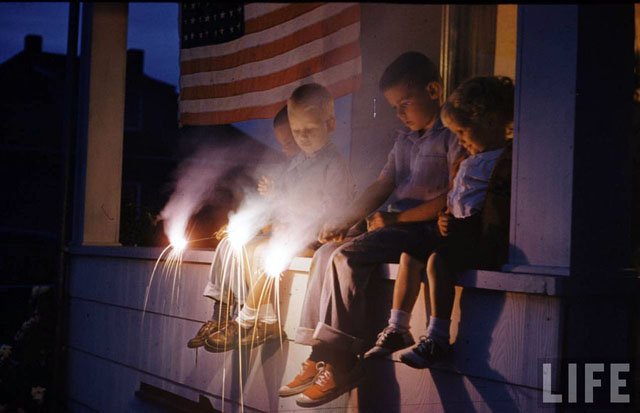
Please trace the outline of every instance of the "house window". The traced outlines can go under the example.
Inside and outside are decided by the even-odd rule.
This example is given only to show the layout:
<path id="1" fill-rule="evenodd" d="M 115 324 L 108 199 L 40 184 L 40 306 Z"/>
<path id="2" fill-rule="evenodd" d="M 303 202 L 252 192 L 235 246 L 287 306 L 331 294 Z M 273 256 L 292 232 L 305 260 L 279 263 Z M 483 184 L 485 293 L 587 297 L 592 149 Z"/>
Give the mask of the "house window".
<path id="1" fill-rule="evenodd" d="M 496 75 L 507 76 L 515 80 L 517 5 L 449 5 L 443 7 L 443 26 L 441 56 L 441 72 L 443 77 L 446 97 L 460 84 L 469 77 L 484 75 Z"/>

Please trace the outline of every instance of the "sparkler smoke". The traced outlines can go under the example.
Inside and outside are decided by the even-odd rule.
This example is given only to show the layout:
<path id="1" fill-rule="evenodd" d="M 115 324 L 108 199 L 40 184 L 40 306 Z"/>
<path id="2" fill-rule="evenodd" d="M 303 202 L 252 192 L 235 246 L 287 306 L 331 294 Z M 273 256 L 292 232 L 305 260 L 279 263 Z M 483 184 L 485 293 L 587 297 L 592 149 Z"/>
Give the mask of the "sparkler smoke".
<path id="1" fill-rule="evenodd" d="M 216 151 L 204 149 L 196 152 L 195 156 L 184 161 L 177 169 L 177 178 L 175 182 L 175 189 L 168 202 L 160 213 L 160 217 L 164 222 L 165 233 L 172 244 L 177 240 L 185 237 L 190 218 L 202 207 L 216 181 L 224 172 L 216 161 L 219 156 Z"/>
<path id="2" fill-rule="evenodd" d="M 233 210 L 237 208 L 246 192 L 255 192 L 258 174 L 264 172 L 255 170 L 261 165 L 268 169 L 276 160 L 276 156 L 264 146 L 237 131 L 198 130 L 192 133 L 202 136 L 191 136 L 201 142 L 206 139 L 208 143 L 199 143 L 192 149 L 192 155 L 181 162 L 174 174 L 173 191 L 167 203 L 159 215 L 164 224 L 164 231 L 171 242 L 188 236 L 192 217 L 206 205 L 216 205 Z M 211 235 L 217 228 L 206 229 Z M 216 137 L 205 136 L 215 132 Z"/>
<path id="3" fill-rule="evenodd" d="M 180 286 L 182 255 L 189 243 L 198 240 L 189 240 L 190 220 L 211 198 L 216 185 L 222 181 L 238 201 L 236 207 L 230 212 L 227 226 L 217 233 L 221 237 L 210 268 L 210 276 L 215 270 L 221 277 L 221 301 L 229 302 L 234 298 L 241 304 L 251 301 L 251 307 L 259 309 L 273 303 L 278 325 L 282 331 L 280 308 L 279 284 L 281 276 L 287 269 L 292 259 L 316 239 L 321 226 L 327 217 L 323 205 L 311 205 L 305 196 L 310 188 L 288 188 L 288 192 L 276 187 L 271 195 L 257 194 L 257 176 L 270 175 L 274 182 L 278 182 L 278 176 L 282 177 L 283 170 L 269 170 L 269 166 L 264 165 L 254 175 L 255 182 L 238 183 L 233 169 L 236 165 L 229 165 L 228 159 L 238 159 L 238 147 L 226 149 L 214 148 L 201 149 L 179 167 L 175 184 L 175 191 L 160 214 L 170 245 L 162 251 L 154 268 L 145 295 L 145 310 L 153 278 L 159 268 L 164 276 L 173 278 L 172 300 L 176 284 Z M 261 253 L 254 254 L 256 245 L 248 245 L 266 225 L 272 225 L 271 236 L 261 248 Z M 238 356 L 241 405 L 243 411 L 243 368 L 247 361 L 240 351 Z M 258 327 L 257 323 L 253 329 L 249 350 L 253 349 Z M 220 314 L 219 324 L 224 319 L 233 319 L 233 314 Z M 222 395 L 226 384 L 225 371 L 222 382 Z M 213 235 L 217 228 L 210 228 L 208 233 Z M 241 329 L 238 340 L 243 339 Z M 158 266 L 164 259 L 164 266 Z M 256 161 L 251 166 L 258 166 Z"/>

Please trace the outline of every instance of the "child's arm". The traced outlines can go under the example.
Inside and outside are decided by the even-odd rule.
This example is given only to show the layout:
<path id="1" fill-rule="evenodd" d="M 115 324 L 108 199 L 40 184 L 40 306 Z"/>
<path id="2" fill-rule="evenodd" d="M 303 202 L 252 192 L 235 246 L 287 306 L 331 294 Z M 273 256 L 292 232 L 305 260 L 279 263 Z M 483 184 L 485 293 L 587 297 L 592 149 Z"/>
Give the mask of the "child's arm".
<path id="1" fill-rule="evenodd" d="M 378 211 L 373 214 L 367 219 L 368 229 L 370 231 L 383 227 L 399 223 L 426 221 L 434 219 L 438 216 L 438 212 L 446 206 L 446 195 L 442 195 L 430 201 L 413 208 L 401 212 L 395 213 L 382 212 Z"/>
<path id="2" fill-rule="evenodd" d="M 438 214 L 438 229 L 440 233 L 443 237 L 447 237 L 449 233 L 450 227 L 452 226 L 455 219 L 451 213 L 447 210 L 443 211 Z"/>
<path id="3" fill-rule="evenodd" d="M 438 215 L 438 227 L 440 234 L 444 237 L 454 236 L 459 237 L 464 237 L 477 236 L 481 230 L 481 223 L 480 214 L 476 213 L 466 218 L 455 218 L 448 210 Z"/>
<path id="4" fill-rule="evenodd" d="M 395 188 L 394 182 L 383 177 L 380 177 L 369 186 L 350 206 L 347 213 L 341 216 L 328 221 L 323 227 L 319 236 L 319 241 L 323 243 L 334 240 L 338 241 L 342 239 L 350 228 L 361 219 L 365 217 L 383 203 L 391 194 Z"/>

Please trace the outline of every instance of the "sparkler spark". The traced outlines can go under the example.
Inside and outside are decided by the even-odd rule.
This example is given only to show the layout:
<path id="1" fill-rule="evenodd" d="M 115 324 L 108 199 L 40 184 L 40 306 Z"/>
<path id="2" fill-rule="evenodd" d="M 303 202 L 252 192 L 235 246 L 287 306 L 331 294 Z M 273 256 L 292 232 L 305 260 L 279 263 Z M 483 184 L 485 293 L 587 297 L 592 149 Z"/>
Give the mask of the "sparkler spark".
<path id="1" fill-rule="evenodd" d="M 291 258 L 289 250 L 285 245 L 277 244 L 272 244 L 267 252 L 267 256 L 264 263 L 264 271 L 267 276 L 273 278 L 279 278 L 282 273 L 287 267 Z"/>
<path id="2" fill-rule="evenodd" d="M 237 220 L 230 220 L 229 224 L 227 228 L 227 236 L 232 247 L 237 251 L 241 251 L 246 244 L 253 236 L 251 229 L 247 223 L 241 222 Z"/>
<path id="3" fill-rule="evenodd" d="M 186 247 L 188 243 L 188 241 L 185 237 L 181 236 L 176 236 L 171 238 L 170 243 L 173 249 L 179 251 L 183 251 Z"/>

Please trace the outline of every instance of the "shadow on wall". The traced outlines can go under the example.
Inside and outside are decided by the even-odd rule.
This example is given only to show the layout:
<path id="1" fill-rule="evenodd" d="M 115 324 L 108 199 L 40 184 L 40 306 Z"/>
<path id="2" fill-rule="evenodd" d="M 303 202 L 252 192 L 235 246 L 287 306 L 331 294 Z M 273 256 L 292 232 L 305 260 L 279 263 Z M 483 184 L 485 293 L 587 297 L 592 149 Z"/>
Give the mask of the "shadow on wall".
<path id="1" fill-rule="evenodd" d="M 464 375 L 459 372 L 463 361 L 457 360 L 455 343 L 452 365 L 423 370 L 418 381 L 412 384 L 406 375 L 403 384 L 423 387 L 416 393 L 424 396 L 419 400 L 412 400 L 411 403 L 440 403 L 445 412 L 458 412 L 478 404 L 478 396 L 470 395 L 469 386 L 473 386 L 486 406 L 492 411 L 519 411 L 519 406 L 512 393 L 513 386 L 507 384 L 508 380 L 490 367 L 490 350 L 493 332 L 504 307 L 505 292 L 494 296 L 490 306 L 483 307 L 479 313 L 476 301 L 462 290 L 460 297 L 460 314 L 468 314 L 466 319 L 462 315 L 458 328 L 458 337 L 468 337 L 473 333 L 474 340 L 473 344 L 474 370 L 486 372 L 483 377 L 491 377 L 491 385 L 487 387 L 487 380 Z M 387 360 L 369 360 L 365 365 L 366 379 L 361 382 L 358 388 L 358 410 L 364 412 L 373 411 L 402 412 L 402 403 L 407 403 L 409 399 L 402 400 L 402 392 L 416 394 L 414 390 L 402 389 L 396 376 L 396 369 L 412 369 L 398 362 Z M 377 299 L 368 301 L 367 311 L 369 324 L 367 340 L 367 347 L 373 344 L 376 333 L 386 326 L 393 292 L 393 283 L 389 281 L 372 279 L 366 295 Z M 425 283 L 425 308 L 429 311 L 428 287 Z M 430 375 L 434 388 L 429 382 L 426 374 Z M 437 393 L 439 400 L 433 397 Z"/>
<path id="2" fill-rule="evenodd" d="M 358 387 L 358 408 L 360 412 L 383 411 L 391 413 L 401 412 L 401 389 L 396 378 L 395 364 L 386 360 L 368 360 L 364 366 L 366 379 L 362 381 Z M 375 343 L 377 333 L 387 326 L 392 302 L 394 282 L 372 277 L 367 288 L 367 334 L 365 338 L 365 348 L 370 348 Z"/>
<path id="3" fill-rule="evenodd" d="M 479 371 L 483 371 L 485 377 L 492 377 L 492 385 L 488 386 L 479 379 L 461 374 L 456 372 L 431 369 L 431 375 L 445 412 L 455 412 L 460 411 L 460 406 L 473 406 L 477 401 L 470 397 L 466 382 L 472 385 L 482 398 L 482 402 L 488 406 L 490 411 L 518 411 L 519 407 L 512 395 L 507 384 L 508 380 L 490 367 L 490 349 L 492 342 L 492 334 L 496 327 L 497 322 L 503 310 L 506 297 L 506 293 L 500 293 L 493 291 L 493 298 L 491 305 L 485 306 L 479 311 L 477 303 L 469 292 L 462 289 L 460 300 L 460 321 L 458 327 L 458 337 L 468 337 L 472 335 L 474 339 L 473 346 L 474 367 Z M 458 370 L 465 361 L 455 356 L 455 342 L 453 346 L 454 356 L 454 370 Z"/>

